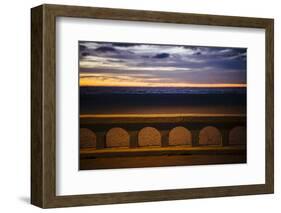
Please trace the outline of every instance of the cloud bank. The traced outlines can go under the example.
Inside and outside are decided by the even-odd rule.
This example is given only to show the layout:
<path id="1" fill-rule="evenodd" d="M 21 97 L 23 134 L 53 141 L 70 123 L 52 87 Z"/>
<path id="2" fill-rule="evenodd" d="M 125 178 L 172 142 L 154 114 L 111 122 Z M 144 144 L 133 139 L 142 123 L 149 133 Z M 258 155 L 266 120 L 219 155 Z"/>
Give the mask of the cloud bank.
<path id="1" fill-rule="evenodd" d="M 79 41 L 79 48 L 80 86 L 164 86 L 215 86 L 219 85 L 230 86 L 245 86 L 246 82 L 246 59 L 247 53 L 245 48 L 215 47 L 190 46 L 180 45 L 167 45 L 147 44 L 125 43 L 97 42 Z"/>

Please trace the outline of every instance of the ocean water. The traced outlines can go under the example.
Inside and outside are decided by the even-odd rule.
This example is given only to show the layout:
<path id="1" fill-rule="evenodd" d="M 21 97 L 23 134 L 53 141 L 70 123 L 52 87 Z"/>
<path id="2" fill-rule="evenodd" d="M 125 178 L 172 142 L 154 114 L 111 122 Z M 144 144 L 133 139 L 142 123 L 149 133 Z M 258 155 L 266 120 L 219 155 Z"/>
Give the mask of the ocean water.
<path id="1" fill-rule="evenodd" d="M 211 114 L 246 114 L 246 88 L 186 88 L 132 87 L 80 87 L 80 100 L 79 105 L 81 114 L 145 114 L 186 113 L 200 114 L 204 113 Z"/>
<path id="2" fill-rule="evenodd" d="M 203 94 L 218 94 L 216 95 L 223 94 L 242 94 L 240 95 L 246 94 L 246 88 L 189 88 L 175 87 L 171 88 L 163 87 L 80 87 L 80 95 L 86 95 L 105 94 L 132 95 L 138 95 L 136 94 L 143 95 L 148 94 L 171 95 L 175 95 L 180 94 L 185 95 L 192 94 L 190 95 Z"/>

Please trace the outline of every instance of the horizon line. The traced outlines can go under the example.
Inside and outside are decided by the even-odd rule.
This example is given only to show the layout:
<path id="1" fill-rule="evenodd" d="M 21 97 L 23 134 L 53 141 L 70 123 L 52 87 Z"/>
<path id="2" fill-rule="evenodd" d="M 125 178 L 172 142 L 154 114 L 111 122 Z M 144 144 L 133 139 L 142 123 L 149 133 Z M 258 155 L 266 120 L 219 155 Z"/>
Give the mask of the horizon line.
<path id="1" fill-rule="evenodd" d="M 155 118 L 162 117 L 184 117 L 188 116 L 197 117 L 245 117 L 248 115 L 244 113 L 235 113 L 229 114 L 219 113 L 215 114 L 209 113 L 199 113 L 201 114 L 195 113 L 158 113 L 160 114 L 154 113 L 145 113 L 143 114 L 80 114 L 79 118 L 104 118 L 113 117 L 111 118 L 118 117 L 157 117 Z"/>
<path id="2" fill-rule="evenodd" d="M 161 86 L 150 86 L 146 85 L 140 86 L 122 85 L 79 85 L 79 87 L 121 87 L 136 88 L 140 87 L 155 88 L 164 88 L 162 87 L 169 88 L 245 88 L 248 86 L 245 84 L 230 84 L 232 85 L 226 84 L 217 84 L 215 85 L 199 85 L 181 86 Z"/>

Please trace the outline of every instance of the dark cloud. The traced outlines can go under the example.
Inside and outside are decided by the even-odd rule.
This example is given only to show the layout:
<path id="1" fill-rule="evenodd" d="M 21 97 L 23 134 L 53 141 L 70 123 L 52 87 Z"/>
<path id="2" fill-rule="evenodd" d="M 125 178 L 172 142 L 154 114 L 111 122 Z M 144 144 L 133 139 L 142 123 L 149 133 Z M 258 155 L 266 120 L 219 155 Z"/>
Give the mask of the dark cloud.
<path id="1" fill-rule="evenodd" d="M 114 60 L 110 59 L 106 60 L 109 62 L 118 63 L 124 63 L 125 61 L 120 59 L 116 59 Z"/>
<path id="2" fill-rule="evenodd" d="M 103 46 L 96 48 L 95 51 L 100 52 L 114 52 L 118 51 L 114 48 L 109 46 Z"/>
<path id="3" fill-rule="evenodd" d="M 190 46 L 182 46 L 186 49 L 189 49 L 196 50 L 200 47 Z"/>
<path id="4" fill-rule="evenodd" d="M 241 54 L 245 54 L 247 51 L 247 49 L 245 48 L 233 48 L 232 50 L 236 52 L 237 53 Z"/>
<path id="5" fill-rule="evenodd" d="M 112 43 L 113 46 L 118 47 L 130 47 L 139 45 L 141 44 L 127 43 Z"/>
<path id="6" fill-rule="evenodd" d="M 167 58 L 171 55 L 167 53 L 162 53 L 158 54 L 157 53 L 154 57 L 153 55 L 153 58 L 160 59 L 162 59 Z"/>
<path id="7" fill-rule="evenodd" d="M 231 60 L 227 60 L 210 62 L 209 64 L 214 67 L 217 67 L 223 69 L 227 71 L 228 69 L 233 70 L 241 70 L 246 71 L 246 61 L 241 60 L 240 58 L 238 58 Z"/>
<path id="8" fill-rule="evenodd" d="M 82 51 L 87 49 L 88 48 L 84 45 L 80 44 L 79 46 L 79 50 Z"/>
<path id="9" fill-rule="evenodd" d="M 88 52 L 82 52 L 81 55 L 84 56 L 89 56 L 91 54 Z"/>

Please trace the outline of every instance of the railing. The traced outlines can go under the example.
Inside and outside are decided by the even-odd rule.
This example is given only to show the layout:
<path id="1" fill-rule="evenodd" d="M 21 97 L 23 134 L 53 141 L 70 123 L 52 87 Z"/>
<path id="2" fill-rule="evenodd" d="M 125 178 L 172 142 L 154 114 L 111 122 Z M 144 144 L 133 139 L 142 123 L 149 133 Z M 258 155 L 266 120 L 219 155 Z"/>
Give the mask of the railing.
<path id="1" fill-rule="evenodd" d="M 235 127 L 239 126 L 246 127 L 246 115 L 206 115 L 178 114 L 174 115 L 168 114 L 166 115 L 158 114 L 153 115 L 80 115 L 80 128 L 86 128 L 92 130 L 96 135 L 96 149 L 102 149 L 106 148 L 106 135 L 109 130 L 116 127 L 122 128 L 128 132 L 129 136 L 129 148 L 137 148 L 139 143 L 138 138 L 139 132 L 146 127 L 152 127 L 158 130 L 161 136 L 161 147 L 169 147 L 169 132 L 174 128 L 179 126 L 184 127 L 190 131 L 192 137 L 190 146 L 195 147 L 199 146 L 199 135 L 201 130 L 205 127 L 210 126 L 215 127 L 221 132 L 221 141 L 219 145 L 224 146 L 229 146 L 229 132 Z"/>
<path id="2" fill-rule="evenodd" d="M 192 114 L 162 115 L 157 114 L 153 115 L 80 115 L 80 128 L 86 128 L 95 133 L 96 137 L 96 146 L 93 148 L 81 148 L 79 166 L 80 170 L 95 169 L 132 168 L 144 167 L 192 165 L 213 164 L 242 163 L 246 163 L 246 143 L 239 146 L 233 146 L 229 144 L 230 132 L 234 127 L 246 127 L 246 116 L 242 115 L 190 115 Z M 129 137 L 129 145 L 126 141 L 127 147 L 107 147 L 107 136 L 112 128 L 121 128 L 128 133 Z M 175 128 L 180 126 L 185 128 L 190 131 L 191 137 L 191 144 L 188 145 L 170 146 L 169 141 L 170 132 Z M 220 139 L 220 143 L 215 146 L 202 145 L 199 142 L 200 131 L 208 126 L 216 127 L 221 134 Z M 146 127 L 154 127 L 160 134 L 161 143 L 157 146 L 140 146 L 141 141 L 140 136 L 140 132 Z"/>

